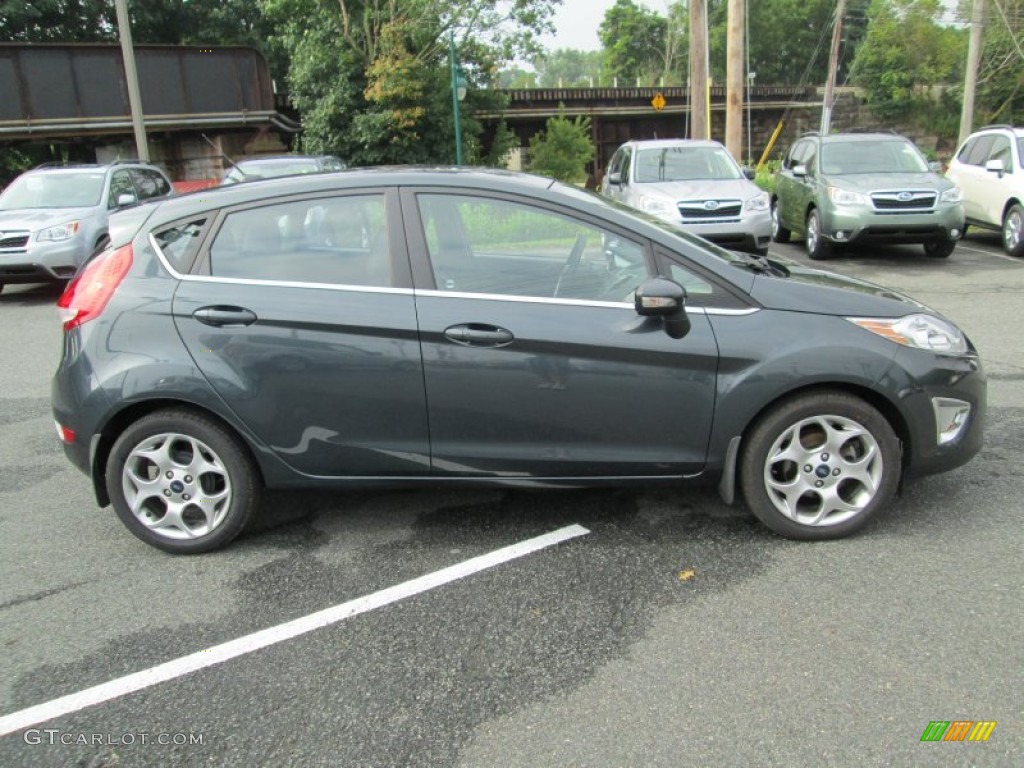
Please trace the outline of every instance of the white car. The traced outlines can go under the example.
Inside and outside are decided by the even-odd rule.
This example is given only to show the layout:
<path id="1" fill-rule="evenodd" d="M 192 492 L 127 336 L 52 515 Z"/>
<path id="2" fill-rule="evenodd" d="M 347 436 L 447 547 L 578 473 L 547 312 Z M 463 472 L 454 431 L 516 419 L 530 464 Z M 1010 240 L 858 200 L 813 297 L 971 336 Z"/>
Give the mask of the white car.
<path id="1" fill-rule="evenodd" d="M 1001 231 L 1004 249 L 1012 256 L 1024 256 L 1024 128 L 1017 128 L 1007 125 L 987 126 L 971 135 L 957 151 L 946 174 L 962 189 L 964 211 L 968 225 Z"/>
<path id="2" fill-rule="evenodd" d="M 751 181 L 754 172 L 740 167 L 723 146 L 717 141 L 671 139 L 628 142 L 615 151 L 601 185 L 601 194 L 677 225 L 723 247 L 765 254 L 771 240 L 770 197 Z"/>

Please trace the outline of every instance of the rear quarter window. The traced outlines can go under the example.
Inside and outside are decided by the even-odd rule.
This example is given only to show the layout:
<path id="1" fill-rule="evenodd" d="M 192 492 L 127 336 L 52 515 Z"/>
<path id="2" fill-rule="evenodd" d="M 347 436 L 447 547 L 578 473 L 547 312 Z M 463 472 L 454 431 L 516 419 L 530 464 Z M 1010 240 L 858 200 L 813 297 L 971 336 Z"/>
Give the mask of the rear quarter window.
<path id="1" fill-rule="evenodd" d="M 178 222 L 152 235 L 161 252 L 174 270 L 180 273 L 187 273 L 190 269 L 197 253 L 202 234 L 205 230 L 208 218 L 202 217 Z"/>

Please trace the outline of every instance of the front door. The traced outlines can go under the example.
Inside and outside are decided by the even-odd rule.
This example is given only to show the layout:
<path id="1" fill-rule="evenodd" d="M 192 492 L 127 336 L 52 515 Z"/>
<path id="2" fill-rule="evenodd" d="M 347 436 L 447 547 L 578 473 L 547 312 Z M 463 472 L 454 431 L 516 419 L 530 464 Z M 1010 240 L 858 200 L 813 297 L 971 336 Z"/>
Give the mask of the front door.
<path id="1" fill-rule="evenodd" d="M 634 289 L 652 273 L 649 244 L 593 221 L 530 200 L 468 193 L 403 191 L 422 345 L 434 473 L 532 477 L 658 476 L 696 473 L 704 466 L 713 411 L 718 350 L 706 316 L 694 313 L 692 331 L 683 339 L 668 338 L 660 320 L 637 317 L 632 304 Z"/>

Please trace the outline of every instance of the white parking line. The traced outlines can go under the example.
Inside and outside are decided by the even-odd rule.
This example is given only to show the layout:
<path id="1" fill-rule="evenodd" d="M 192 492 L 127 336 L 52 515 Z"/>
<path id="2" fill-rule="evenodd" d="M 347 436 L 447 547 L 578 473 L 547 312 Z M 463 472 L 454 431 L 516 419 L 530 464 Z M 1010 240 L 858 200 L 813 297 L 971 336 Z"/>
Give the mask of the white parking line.
<path id="1" fill-rule="evenodd" d="M 259 631 L 118 679 L 0 717 L 0 737 L 19 730 L 129 694 L 235 658 L 430 590 L 589 533 L 587 529 L 579 525 L 571 525 L 541 536 L 512 545 L 391 587 L 276 626 Z"/>
<path id="2" fill-rule="evenodd" d="M 959 250 L 964 250 L 975 253 L 995 256 L 1010 261 L 1019 265 L 1024 264 L 1021 259 L 1010 256 L 1007 254 L 994 251 L 984 250 L 963 245 L 962 243 L 958 243 L 956 247 Z"/>

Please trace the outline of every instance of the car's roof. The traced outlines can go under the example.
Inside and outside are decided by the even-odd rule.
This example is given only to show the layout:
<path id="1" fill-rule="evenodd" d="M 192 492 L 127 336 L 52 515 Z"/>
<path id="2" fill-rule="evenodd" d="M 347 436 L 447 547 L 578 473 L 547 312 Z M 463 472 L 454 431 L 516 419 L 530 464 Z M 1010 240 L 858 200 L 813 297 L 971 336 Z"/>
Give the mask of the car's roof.
<path id="1" fill-rule="evenodd" d="M 1024 137 L 1024 127 L 1016 127 L 1008 125 L 990 125 L 978 129 L 970 135 L 972 136 L 981 134 L 994 133 L 1010 132 L 1019 137 Z"/>
<path id="2" fill-rule="evenodd" d="M 46 164 L 29 169 L 24 172 L 33 174 L 48 173 L 95 173 L 100 172 L 105 173 L 113 169 L 131 168 L 143 168 L 160 170 L 157 166 L 139 161 L 120 161 L 115 163 L 99 164 Z"/>
<path id="3" fill-rule="evenodd" d="M 542 193 L 556 182 L 549 178 L 495 169 L 460 167 L 442 167 L 436 168 L 405 166 L 358 169 L 252 180 L 247 182 L 199 190 L 168 199 L 160 203 L 160 220 L 167 221 L 205 211 L 213 207 L 222 207 L 293 195 L 314 194 L 351 189 L 408 185 L 423 186 L 447 186 L 472 187 L 481 190 Z"/>
<path id="4" fill-rule="evenodd" d="M 292 162 L 299 161 L 316 161 L 333 156 L 325 155 L 268 155 L 264 156 L 247 157 L 235 161 L 235 165 L 271 164 Z"/>
<path id="5" fill-rule="evenodd" d="M 849 133 L 832 134 L 823 137 L 819 137 L 823 143 L 876 142 L 882 140 L 905 142 L 911 141 L 906 137 L 898 134 L 881 132 Z"/>
<path id="6" fill-rule="evenodd" d="M 713 140 L 683 139 L 653 139 L 651 140 L 633 140 L 626 143 L 626 145 L 642 149 L 654 149 L 678 147 L 722 147 L 721 143 Z"/>

